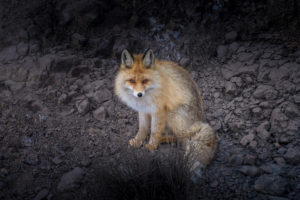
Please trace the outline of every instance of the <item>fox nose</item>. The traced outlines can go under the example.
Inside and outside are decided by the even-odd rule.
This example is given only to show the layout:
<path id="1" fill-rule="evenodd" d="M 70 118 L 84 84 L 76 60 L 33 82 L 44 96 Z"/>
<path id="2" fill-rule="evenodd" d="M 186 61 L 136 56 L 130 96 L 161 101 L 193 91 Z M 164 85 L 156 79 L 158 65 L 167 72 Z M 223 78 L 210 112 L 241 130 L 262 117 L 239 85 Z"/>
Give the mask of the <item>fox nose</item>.
<path id="1" fill-rule="evenodd" d="M 140 91 L 137 95 L 138 97 L 142 97 L 143 95 Z"/>

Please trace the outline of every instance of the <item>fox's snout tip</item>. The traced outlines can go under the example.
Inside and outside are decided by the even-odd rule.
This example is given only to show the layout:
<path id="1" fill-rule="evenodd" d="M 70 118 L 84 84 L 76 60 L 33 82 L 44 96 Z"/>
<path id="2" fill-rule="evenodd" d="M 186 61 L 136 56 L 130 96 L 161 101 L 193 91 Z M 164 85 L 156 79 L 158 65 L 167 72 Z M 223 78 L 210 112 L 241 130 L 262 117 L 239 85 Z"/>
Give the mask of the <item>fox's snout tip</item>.
<path id="1" fill-rule="evenodd" d="M 143 95 L 140 91 L 137 95 L 138 97 L 142 97 Z"/>

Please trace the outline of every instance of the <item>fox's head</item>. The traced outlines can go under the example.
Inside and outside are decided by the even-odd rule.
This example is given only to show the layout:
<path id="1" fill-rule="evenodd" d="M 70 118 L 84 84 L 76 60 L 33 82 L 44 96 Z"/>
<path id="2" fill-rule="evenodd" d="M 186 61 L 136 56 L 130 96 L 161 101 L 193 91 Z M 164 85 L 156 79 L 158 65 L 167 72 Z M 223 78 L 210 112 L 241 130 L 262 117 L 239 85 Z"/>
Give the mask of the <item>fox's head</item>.
<path id="1" fill-rule="evenodd" d="M 118 81 L 126 91 L 137 98 L 141 98 L 147 95 L 148 92 L 158 87 L 159 83 L 158 77 L 158 73 L 155 69 L 155 59 L 153 51 L 150 49 L 146 51 L 144 55 L 138 54 L 132 55 L 129 51 L 125 49 L 121 55 L 121 64 L 119 73 L 119 77 L 123 77 L 118 79 Z"/>

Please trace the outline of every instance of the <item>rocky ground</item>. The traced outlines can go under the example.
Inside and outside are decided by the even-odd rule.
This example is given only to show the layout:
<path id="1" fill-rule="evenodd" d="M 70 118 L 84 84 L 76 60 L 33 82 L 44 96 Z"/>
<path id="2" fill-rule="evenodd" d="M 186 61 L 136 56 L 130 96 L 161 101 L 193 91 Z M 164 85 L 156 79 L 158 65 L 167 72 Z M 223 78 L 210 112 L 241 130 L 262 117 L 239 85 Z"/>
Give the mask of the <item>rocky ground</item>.
<path id="1" fill-rule="evenodd" d="M 103 166 L 114 166 L 128 153 L 136 155 L 144 151 L 127 149 L 128 140 L 137 132 L 137 114 L 121 103 L 113 93 L 113 80 L 119 65 L 119 55 L 122 49 L 127 48 L 137 52 L 151 47 L 158 58 L 178 62 L 188 70 L 197 83 L 203 94 L 206 121 L 212 125 L 220 140 L 216 158 L 204 173 L 202 178 L 193 188 L 191 199 L 271 199 L 275 200 L 300 199 L 300 49 L 297 41 L 291 40 L 286 41 L 274 32 L 257 34 L 255 39 L 247 39 L 242 32 L 232 28 L 221 35 L 200 32 L 195 23 L 184 23 L 180 21 L 172 21 L 166 25 L 154 17 L 150 17 L 147 29 L 138 27 L 137 20 L 132 16 L 127 25 L 118 24 L 111 29 L 104 29 L 101 34 L 89 37 L 77 32 L 70 34 L 70 40 L 53 46 L 43 46 L 42 40 L 32 39 L 35 32 L 34 28 L 19 31 L 17 42 L 7 42 L 0 47 L 0 199 L 83 199 L 90 195 L 96 197 L 97 186 L 99 170 L 103 170 Z M 164 144 L 154 154 L 168 154 L 175 146 Z"/>

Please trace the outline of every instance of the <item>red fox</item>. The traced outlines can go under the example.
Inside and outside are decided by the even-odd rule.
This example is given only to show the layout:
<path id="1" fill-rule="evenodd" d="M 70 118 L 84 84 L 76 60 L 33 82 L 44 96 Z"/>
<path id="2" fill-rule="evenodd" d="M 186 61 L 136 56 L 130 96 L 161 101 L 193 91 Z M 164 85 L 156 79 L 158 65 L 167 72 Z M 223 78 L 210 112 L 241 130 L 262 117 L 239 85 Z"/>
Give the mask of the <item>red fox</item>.
<path id="1" fill-rule="evenodd" d="M 166 142 L 173 142 L 178 141 L 183 143 L 186 148 L 186 155 L 190 154 L 195 162 L 203 167 L 209 164 L 213 158 L 217 148 L 218 140 L 212 128 L 206 123 L 202 121 L 203 110 L 201 94 L 196 83 L 185 69 L 173 62 L 156 60 L 153 52 L 150 48 L 144 55 L 138 54 L 132 55 L 126 48 L 121 55 L 121 64 L 115 79 L 115 94 L 127 105 L 138 112 L 139 120 L 139 128 L 135 137 L 129 141 L 130 146 L 141 147 L 150 130 L 150 137 L 149 142 L 145 146 L 148 150 L 153 150 L 158 148 L 159 143 Z"/>

